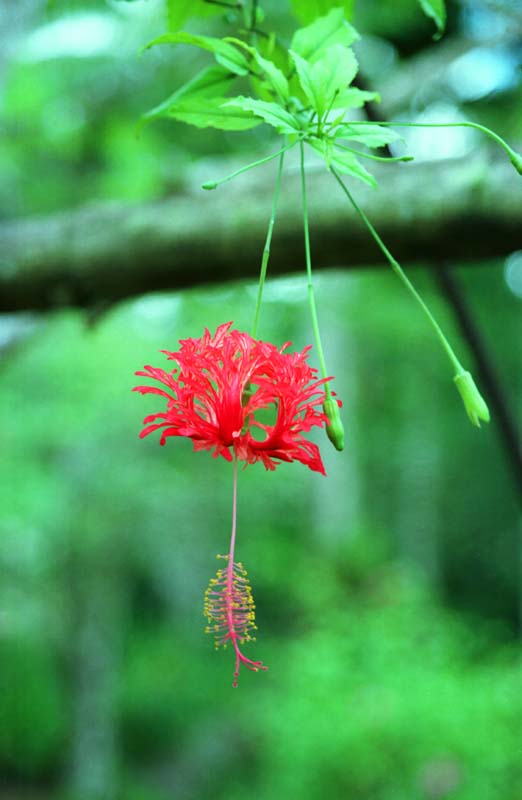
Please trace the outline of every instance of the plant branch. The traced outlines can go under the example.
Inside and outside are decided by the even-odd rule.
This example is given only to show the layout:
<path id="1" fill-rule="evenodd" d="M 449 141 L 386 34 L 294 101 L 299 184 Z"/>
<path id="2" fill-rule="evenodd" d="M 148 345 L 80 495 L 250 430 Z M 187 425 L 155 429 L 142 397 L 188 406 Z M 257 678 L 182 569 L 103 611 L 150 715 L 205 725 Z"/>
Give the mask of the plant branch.
<path id="1" fill-rule="evenodd" d="M 202 167 L 198 166 L 183 186 L 171 198 L 145 203 L 100 203 L 49 215 L 0 222 L 0 311 L 43 310 L 71 306 L 95 308 L 147 292 L 173 290 L 233 280 L 256 279 L 259 275 L 259 243 L 266 235 L 266 209 L 272 203 L 274 174 L 270 169 L 257 172 L 254 185 L 249 175 L 240 176 L 221 189 L 223 202 L 216 205 L 213 193 L 200 191 Z M 505 159 L 491 160 L 486 171 L 481 157 L 398 166 L 393 171 L 377 162 L 372 170 L 381 184 L 379 193 L 361 185 L 358 194 L 370 217 L 398 261 L 408 264 L 441 260 L 462 263 L 504 256 L 520 248 L 522 209 L 520 202 L 520 178 Z M 354 215 L 346 214 L 346 200 L 332 190 L 330 174 L 316 173 L 308 177 L 314 217 L 314 270 L 327 267 L 350 268 L 379 264 L 374 245 Z M 292 173 L 293 158 L 291 153 L 284 159 L 291 164 L 278 205 L 278 245 L 270 255 L 271 276 L 299 271 L 302 263 L 302 217 L 293 199 L 300 190 L 300 172 Z M 232 171 L 230 161 L 206 164 L 204 174 L 222 174 Z M 400 195 L 401 204 L 389 200 Z"/>

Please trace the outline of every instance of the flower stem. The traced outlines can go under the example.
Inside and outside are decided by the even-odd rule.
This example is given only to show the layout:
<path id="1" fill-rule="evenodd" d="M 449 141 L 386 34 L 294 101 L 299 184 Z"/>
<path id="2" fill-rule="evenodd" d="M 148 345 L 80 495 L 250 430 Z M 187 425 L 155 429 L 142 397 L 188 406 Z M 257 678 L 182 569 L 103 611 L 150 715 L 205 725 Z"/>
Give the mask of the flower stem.
<path id="1" fill-rule="evenodd" d="M 400 265 L 392 255 L 369 220 L 365 213 L 359 206 L 351 193 L 342 180 L 337 172 L 332 167 L 331 172 L 339 184 L 355 210 L 366 226 L 379 247 L 390 264 L 392 268 L 403 284 L 420 306 L 433 328 L 442 346 L 454 368 L 456 376 L 463 374 L 465 371 L 458 359 L 439 325 L 427 305 L 404 272 Z"/>
<path id="2" fill-rule="evenodd" d="M 262 258 L 260 274 L 252 332 L 252 337 L 256 339 L 257 333 L 261 306 L 264 286 L 270 253 L 270 249 L 279 198 L 285 151 L 294 145 L 290 145 L 278 151 L 280 155 L 273 198 L 271 214 L 268 227 Z"/>
<path id="3" fill-rule="evenodd" d="M 204 190 L 212 190 L 225 183 L 231 180 L 239 175 L 256 167 L 265 164 L 283 154 L 295 146 L 295 142 L 287 145 L 276 152 L 270 155 L 244 166 L 222 179 L 215 181 L 208 181 L 201 185 Z"/>
<path id="4" fill-rule="evenodd" d="M 237 497 L 238 475 L 238 461 L 237 456 L 234 452 L 234 467 L 233 490 L 232 515 L 232 522 L 231 535 L 228 559 L 227 577 L 230 582 L 230 587 L 232 584 L 232 580 L 234 563 L 235 551 L 237 520 Z"/>
<path id="5" fill-rule="evenodd" d="M 308 296 L 313 330 L 321 372 L 323 378 L 329 377 L 328 375 L 320 333 L 313 285 L 309 228 L 306 185 L 306 180 L 304 160 L 304 147 L 302 142 L 300 142 L 300 163 L 303 219 L 307 280 Z M 327 400 L 331 398 L 331 392 L 328 382 L 324 386 Z"/>
<path id="6" fill-rule="evenodd" d="M 415 123 L 388 121 L 372 121 L 372 124 L 383 126 L 397 127 L 436 128 L 466 127 L 478 130 L 490 138 L 503 148 L 508 155 L 512 164 L 521 175 L 522 173 L 522 156 L 510 147 L 505 140 L 492 130 L 478 123 L 467 121 L 448 123 Z M 368 125 L 368 121 L 353 120 L 346 123 L 351 126 L 354 125 Z"/>

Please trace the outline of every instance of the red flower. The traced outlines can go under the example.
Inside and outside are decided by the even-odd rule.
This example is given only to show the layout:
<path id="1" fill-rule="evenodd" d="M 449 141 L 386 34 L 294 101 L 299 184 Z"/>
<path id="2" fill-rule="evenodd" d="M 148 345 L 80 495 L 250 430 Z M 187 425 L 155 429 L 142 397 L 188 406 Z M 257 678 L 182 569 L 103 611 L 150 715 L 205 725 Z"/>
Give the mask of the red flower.
<path id="1" fill-rule="evenodd" d="M 230 462 L 235 457 L 248 463 L 262 461 L 266 469 L 273 470 L 282 461 L 300 461 L 311 469 L 325 474 L 318 447 L 302 436 L 314 426 L 326 424 L 327 418 L 321 409 L 325 396 L 322 386 L 326 379 L 317 380 L 316 373 L 306 362 L 310 346 L 299 352 L 286 354 L 287 343 L 279 349 L 273 344 L 255 340 L 249 334 L 231 330 L 231 322 L 219 326 L 212 337 L 207 328 L 202 338 L 181 340 L 178 352 L 162 351 L 179 366 L 170 372 L 149 366 L 135 374 L 156 380 L 165 387 L 137 386 L 135 392 L 159 394 L 167 400 L 167 410 L 145 417 L 141 438 L 162 428 L 160 445 L 170 436 L 184 436 L 193 439 L 194 450 L 213 450 L 213 457 L 222 456 Z M 271 408 L 275 418 L 272 424 L 263 423 L 256 415 Z"/>

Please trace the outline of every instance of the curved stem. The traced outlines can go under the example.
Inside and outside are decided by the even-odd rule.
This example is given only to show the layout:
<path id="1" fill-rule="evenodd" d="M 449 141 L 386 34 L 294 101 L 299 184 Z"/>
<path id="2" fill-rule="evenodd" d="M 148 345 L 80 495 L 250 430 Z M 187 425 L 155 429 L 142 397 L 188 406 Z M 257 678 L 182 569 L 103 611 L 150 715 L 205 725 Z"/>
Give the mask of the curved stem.
<path id="1" fill-rule="evenodd" d="M 392 268 L 403 284 L 420 306 L 433 328 L 440 342 L 455 370 L 457 376 L 465 372 L 458 359 L 436 320 L 426 304 L 402 269 L 400 265 L 392 255 L 369 220 L 365 213 L 358 205 L 353 196 L 336 171 L 332 167 L 331 171 L 355 210 L 362 220 L 390 264 Z"/>
<path id="2" fill-rule="evenodd" d="M 493 140 L 503 148 L 510 157 L 510 159 L 514 159 L 518 162 L 520 156 L 508 145 L 506 141 L 492 130 L 478 123 L 467 121 L 448 123 L 415 123 L 388 121 L 379 121 L 377 120 L 370 123 L 382 126 L 397 127 L 434 128 L 466 127 L 478 130 Z M 351 126 L 354 125 L 369 125 L 368 121 L 362 121 L 358 120 L 354 121 L 349 120 L 345 123 Z"/>
<path id="3" fill-rule="evenodd" d="M 305 168 L 304 161 L 304 147 L 302 142 L 300 142 L 300 164 L 303 218 L 303 227 L 304 233 L 308 296 L 313 330 L 322 377 L 327 378 L 328 374 L 321 339 L 313 285 L 308 215 Z M 324 383 L 325 393 L 327 399 L 331 399 L 331 391 L 328 383 Z"/>
<path id="4" fill-rule="evenodd" d="M 284 161 L 284 155 L 286 151 L 291 145 L 280 150 L 280 156 L 273 198 L 271 214 L 270 218 L 263 253 L 258 288 L 254 318 L 252 329 L 252 337 L 256 339 L 257 333 L 261 306 L 264 286 L 267 270 L 270 253 L 270 248 L 280 192 L 281 180 Z"/>
<path id="5" fill-rule="evenodd" d="M 272 154 L 242 167 L 224 178 L 214 181 L 208 181 L 202 184 L 202 188 L 208 190 L 212 190 L 245 172 L 269 162 L 274 159 L 283 154 L 295 146 L 295 141 L 294 143 L 289 144 Z"/>

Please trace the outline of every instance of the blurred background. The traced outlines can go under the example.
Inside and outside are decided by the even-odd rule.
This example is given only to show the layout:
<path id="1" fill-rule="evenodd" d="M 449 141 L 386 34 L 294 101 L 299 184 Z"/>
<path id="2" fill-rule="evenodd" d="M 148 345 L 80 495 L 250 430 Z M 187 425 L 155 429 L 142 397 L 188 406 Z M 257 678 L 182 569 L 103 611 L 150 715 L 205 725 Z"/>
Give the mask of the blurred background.
<path id="1" fill-rule="evenodd" d="M 138 60 L 137 50 L 168 25 L 165 3 L 155 0 L 5 0 L 1 3 L 0 284 L 5 290 L 0 320 L 2 444 L 0 512 L 0 800 L 110 800 L 336 798 L 355 800 L 518 800 L 522 789 L 521 590 L 520 436 L 522 388 L 522 241 L 488 243 L 487 217 L 476 228 L 488 260 L 447 261 L 450 287 L 442 291 L 431 251 L 419 253 L 411 275 L 468 366 L 479 373 L 494 419 L 479 432 L 468 423 L 438 344 L 411 301 L 377 257 L 362 270 L 351 254 L 339 250 L 317 275 L 317 296 L 328 363 L 343 403 L 347 447 L 341 455 L 318 433 L 328 475 L 325 479 L 294 463 L 267 474 L 259 464 L 240 474 L 238 555 L 248 569 L 257 606 L 258 639 L 246 652 L 271 668 L 261 675 L 242 671 L 239 688 L 232 691 L 232 653 L 218 651 L 204 631 L 203 593 L 229 543 L 232 481 L 231 465 L 193 452 L 189 441 L 138 441 L 141 419 L 160 405 L 130 393 L 142 364 L 164 365 L 160 350 L 232 318 L 239 329 L 250 329 L 256 284 L 241 277 L 242 237 L 231 273 L 191 286 L 135 294 L 121 277 L 118 301 L 89 303 L 75 293 L 34 299 L 34 280 L 47 280 L 45 258 L 30 236 L 14 248 L 42 261 L 37 278 L 19 278 L 10 243 L 28 220 L 67 254 L 67 229 L 54 222 L 95 203 L 102 209 L 158 202 L 194 184 L 269 152 L 265 127 L 243 134 L 197 130 L 162 120 L 135 136 L 138 118 L 211 60 L 195 50 L 160 48 Z M 383 113 L 410 120 L 473 120 L 492 126 L 520 151 L 522 142 L 521 90 L 522 4 L 516 0 L 465 0 L 448 4 L 448 32 L 439 44 L 415 0 L 356 1 L 352 19 L 364 38 L 358 49 L 364 83 L 383 92 Z M 260 335 L 301 348 L 311 341 L 304 276 L 293 271 L 268 283 Z M 415 131 L 404 138 L 417 160 L 433 166 L 451 206 L 452 185 L 445 172 L 473 157 L 487 178 L 491 144 L 461 129 Z M 211 14 L 188 21 L 191 30 L 221 35 L 238 24 L 229 11 L 199 5 Z M 290 4 L 266 1 L 266 26 L 288 37 L 297 23 Z M 455 245 L 437 230 L 436 210 L 425 209 L 442 254 Z M 231 196 L 217 192 L 211 198 L 217 207 Z M 520 208 L 522 188 L 518 183 L 512 202 Z M 256 172 L 247 176 L 254 203 Z M 261 256 L 263 237 L 251 243 Z M 395 238 L 408 240 L 407 224 Z M 264 226 L 270 201 L 260 209 Z M 400 209 L 400 196 L 385 201 Z"/>

